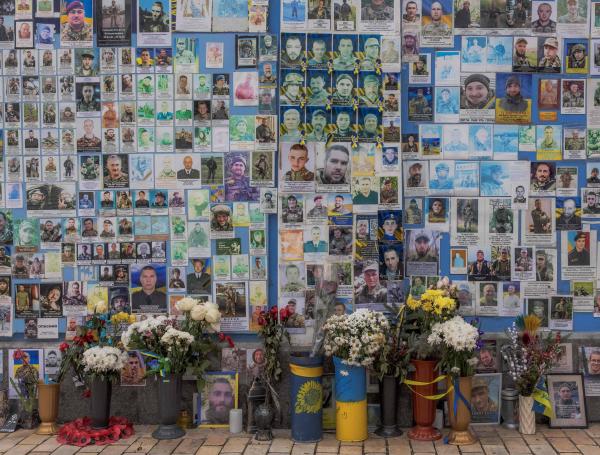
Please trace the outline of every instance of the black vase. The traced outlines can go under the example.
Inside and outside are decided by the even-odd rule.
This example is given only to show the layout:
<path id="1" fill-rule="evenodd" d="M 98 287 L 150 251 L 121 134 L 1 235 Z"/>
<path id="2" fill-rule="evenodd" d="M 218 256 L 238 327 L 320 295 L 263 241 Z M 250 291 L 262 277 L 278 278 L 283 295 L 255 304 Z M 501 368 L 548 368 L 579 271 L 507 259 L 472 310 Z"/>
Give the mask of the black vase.
<path id="1" fill-rule="evenodd" d="M 375 432 L 378 435 L 384 437 L 395 437 L 399 436 L 403 433 L 397 426 L 397 420 L 396 416 L 398 392 L 398 381 L 395 376 L 387 375 L 379 382 L 381 424 Z"/>
<path id="2" fill-rule="evenodd" d="M 172 374 L 158 378 L 158 400 L 160 416 L 160 426 L 151 434 L 154 438 L 159 440 L 180 438 L 185 435 L 185 430 L 181 428 L 177 425 L 177 421 L 180 409 L 182 389 L 182 382 L 181 375 Z"/>
<path id="3" fill-rule="evenodd" d="M 95 378 L 91 380 L 90 386 L 91 396 L 91 424 L 93 429 L 102 429 L 107 428 L 109 424 L 112 389 L 112 383 L 108 380 L 100 378 Z"/>
<path id="4" fill-rule="evenodd" d="M 269 441 L 273 439 L 272 428 L 272 423 L 274 416 L 273 408 L 266 403 L 263 403 L 256 408 L 254 412 L 254 419 L 257 429 L 254 438 L 258 441 Z"/>

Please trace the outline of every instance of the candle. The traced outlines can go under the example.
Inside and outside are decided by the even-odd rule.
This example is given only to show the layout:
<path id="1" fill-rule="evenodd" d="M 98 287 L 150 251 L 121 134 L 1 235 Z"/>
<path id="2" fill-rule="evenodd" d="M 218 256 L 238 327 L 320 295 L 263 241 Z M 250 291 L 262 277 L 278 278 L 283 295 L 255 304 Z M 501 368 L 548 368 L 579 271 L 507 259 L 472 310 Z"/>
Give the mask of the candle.
<path id="1" fill-rule="evenodd" d="M 229 415 L 229 422 L 230 432 L 233 434 L 241 433 L 243 426 L 243 415 L 241 409 L 231 409 Z"/>

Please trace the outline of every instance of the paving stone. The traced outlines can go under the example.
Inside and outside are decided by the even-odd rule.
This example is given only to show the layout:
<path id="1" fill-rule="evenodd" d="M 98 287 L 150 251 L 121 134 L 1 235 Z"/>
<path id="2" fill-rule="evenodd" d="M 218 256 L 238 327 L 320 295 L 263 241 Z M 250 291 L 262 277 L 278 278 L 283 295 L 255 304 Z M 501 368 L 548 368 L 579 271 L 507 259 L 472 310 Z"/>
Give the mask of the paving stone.
<path id="1" fill-rule="evenodd" d="M 430 453 L 435 453 L 435 450 L 433 442 L 429 441 L 419 441 L 409 440 L 411 448 L 413 452 Z"/>
<path id="2" fill-rule="evenodd" d="M 21 437 L 15 436 L 16 437 L 5 438 L 1 440 L 0 441 L 0 452 L 5 452 L 12 448 L 21 442 L 24 438 L 25 437 Z"/>
<path id="3" fill-rule="evenodd" d="M 56 437 L 51 437 L 35 448 L 34 453 L 38 452 L 52 452 L 62 445 L 56 440 Z"/>
<path id="4" fill-rule="evenodd" d="M 436 453 L 439 455 L 459 455 L 459 450 L 458 446 L 446 444 L 439 444 L 441 445 L 436 444 L 435 447 Z"/>
<path id="5" fill-rule="evenodd" d="M 244 450 L 250 438 L 239 438 L 230 438 L 223 447 L 222 452 L 227 453 L 242 453 Z"/>
<path id="6" fill-rule="evenodd" d="M 102 455 L 122 455 L 127 448 L 126 446 L 120 445 L 110 445 L 103 450 Z"/>
<path id="7" fill-rule="evenodd" d="M 180 437 L 179 439 L 167 440 L 162 440 L 152 447 L 152 449 L 147 453 L 150 455 L 170 455 L 177 447 L 181 443 L 182 439 Z"/>
<path id="8" fill-rule="evenodd" d="M 107 446 L 103 446 L 91 445 L 89 446 L 83 447 L 76 453 L 99 453 L 103 451 L 106 447 Z"/>
<path id="9" fill-rule="evenodd" d="M 480 443 L 474 443 L 476 444 L 464 445 L 460 445 L 459 448 L 461 453 L 483 453 L 483 449 Z"/>
<path id="10" fill-rule="evenodd" d="M 210 434 L 206 439 L 206 440 L 203 445 L 224 446 L 227 441 L 227 436 L 223 434 Z"/>
<path id="11" fill-rule="evenodd" d="M 569 439 L 576 445 L 592 445 L 590 446 L 596 445 L 593 439 L 589 437 L 589 436 L 584 430 L 580 429 L 565 429 L 564 432 Z"/>
<path id="12" fill-rule="evenodd" d="M 25 455 L 31 452 L 36 446 L 34 445 L 19 444 L 11 449 L 9 452 L 12 455 Z"/>
<path id="13" fill-rule="evenodd" d="M 480 444 L 485 445 L 501 445 L 503 440 L 497 435 L 493 436 L 491 435 L 489 436 L 480 436 L 479 439 Z"/>
<path id="14" fill-rule="evenodd" d="M 540 444 L 538 443 L 534 444 L 530 444 L 529 447 L 533 454 L 538 455 L 555 454 L 557 453 L 552 447 L 549 443 L 545 442 Z"/>
<path id="15" fill-rule="evenodd" d="M 338 453 L 340 445 L 339 441 L 332 438 L 327 438 L 319 442 L 316 449 L 317 453 Z"/>
<path id="16" fill-rule="evenodd" d="M 284 453 L 290 453 L 292 449 L 293 443 L 291 440 L 287 439 L 276 438 L 275 440 L 274 438 L 270 447 L 269 452 Z"/>
<path id="17" fill-rule="evenodd" d="M 508 438 L 503 440 L 503 444 L 511 455 L 522 454 L 527 454 L 531 452 L 523 438 Z"/>
<path id="18" fill-rule="evenodd" d="M 600 447 L 595 445 L 577 445 L 577 447 L 582 454 L 585 455 L 600 455 Z"/>
<path id="19" fill-rule="evenodd" d="M 314 443 L 295 443 L 292 449 L 292 455 L 310 455 L 314 454 L 316 448 L 316 444 Z"/>
<path id="20" fill-rule="evenodd" d="M 556 451 L 561 452 L 577 452 L 577 450 L 573 443 L 567 438 L 559 438 L 549 437 L 548 442 L 554 447 Z"/>
<path id="21" fill-rule="evenodd" d="M 53 455 L 72 455 L 76 453 L 77 453 L 80 448 L 75 446 L 63 445 L 55 450 L 52 454 Z"/>
<path id="22" fill-rule="evenodd" d="M 197 450 L 195 455 L 217 455 L 221 452 L 221 447 L 219 446 L 209 446 L 203 445 Z"/>
<path id="23" fill-rule="evenodd" d="M 41 444 L 50 438 L 50 436 L 46 435 L 44 435 L 32 434 L 21 441 L 20 444 L 27 445 L 33 445 L 37 446 L 37 445 Z"/>
<path id="24" fill-rule="evenodd" d="M 158 442 L 156 439 L 149 437 L 141 437 L 128 447 L 127 452 L 134 452 L 139 454 L 141 453 L 145 454 L 149 452 L 152 448 Z"/>
<path id="25" fill-rule="evenodd" d="M 340 448 L 339 454 L 342 455 L 362 455 L 363 451 L 362 446 L 356 446 L 342 445 Z"/>
<path id="26" fill-rule="evenodd" d="M 268 453 L 269 447 L 268 445 L 264 444 L 249 444 L 246 448 L 244 452 L 244 455 L 265 455 Z"/>
<path id="27" fill-rule="evenodd" d="M 486 455 L 508 455 L 509 453 L 504 446 L 505 445 L 482 445 L 483 448 Z"/>
<path id="28" fill-rule="evenodd" d="M 203 442 L 204 442 L 204 438 L 185 437 L 173 452 L 173 454 L 195 454 L 199 447 L 201 447 Z"/>
<path id="29" fill-rule="evenodd" d="M 386 439 L 369 439 L 364 442 L 364 453 L 386 453 Z"/>

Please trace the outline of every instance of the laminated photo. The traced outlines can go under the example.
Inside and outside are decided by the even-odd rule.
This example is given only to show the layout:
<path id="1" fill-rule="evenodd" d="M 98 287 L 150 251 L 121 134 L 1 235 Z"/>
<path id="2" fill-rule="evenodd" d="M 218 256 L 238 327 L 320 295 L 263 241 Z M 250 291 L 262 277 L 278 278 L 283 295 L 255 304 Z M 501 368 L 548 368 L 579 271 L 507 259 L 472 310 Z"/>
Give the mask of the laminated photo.
<path id="1" fill-rule="evenodd" d="M 392 34 L 399 31 L 399 1 L 395 0 L 361 0 L 360 7 L 359 31 L 364 32 L 388 34 Z"/>
<path id="2" fill-rule="evenodd" d="M 423 46 L 436 47 L 451 47 L 453 42 L 453 7 L 452 0 L 444 0 L 440 1 L 432 0 L 423 0 L 423 9 L 421 19 L 421 41 Z"/>
<path id="3" fill-rule="evenodd" d="M 501 288 L 500 283 L 492 282 L 478 282 L 476 285 L 477 294 L 476 292 L 476 311 L 477 315 L 494 316 L 499 316 L 499 304 L 501 297 Z"/>
<path id="4" fill-rule="evenodd" d="M 435 55 L 435 73 L 436 85 L 451 86 L 459 85 L 460 81 L 461 61 L 461 53 L 458 51 L 437 51 Z"/>
<path id="5" fill-rule="evenodd" d="M 563 138 L 564 142 L 563 147 L 564 155 L 564 159 L 585 159 L 586 155 L 586 140 L 587 136 L 585 127 L 577 127 L 567 127 L 563 128 Z"/>
<path id="6" fill-rule="evenodd" d="M 522 75 L 502 73 L 497 75 L 496 122 L 512 124 L 527 123 L 531 123 L 531 111 L 532 95 L 531 86 L 532 82 L 531 75 L 525 74 Z"/>
<path id="7" fill-rule="evenodd" d="M 286 31 L 291 30 L 306 30 L 307 12 L 307 0 L 284 0 L 281 5 L 281 28 Z"/>
<path id="8" fill-rule="evenodd" d="M 137 30 L 138 30 L 137 43 L 138 46 L 171 46 L 171 4 L 165 0 L 141 0 L 138 5 Z"/>
<path id="9" fill-rule="evenodd" d="M 347 32 L 356 30 L 357 15 L 360 7 L 358 0 L 333 0 L 334 31 Z"/>
<path id="10" fill-rule="evenodd" d="M 460 77 L 461 87 L 460 114 L 460 120 L 466 122 L 477 122 L 490 123 L 494 121 L 495 117 L 496 83 L 496 75 L 491 73 L 486 74 L 474 73 L 468 74 L 462 73 Z"/>
<path id="11" fill-rule="evenodd" d="M 586 81 L 581 79 L 561 79 L 562 87 L 561 114 L 585 114 L 586 110 L 585 107 L 586 85 Z"/>
<path id="12" fill-rule="evenodd" d="M 409 63 L 409 84 L 431 84 L 431 54 L 429 53 L 419 55 L 417 60 L 413 62 Z"/>
<path id="13" fill-rule="evenodd" d="M 198 32 L 200 31 L 209 32 L 211 29 L 212 5 L 212 1 L 208 0 L 178 0 L 176 6 L 176 31 Z"/>

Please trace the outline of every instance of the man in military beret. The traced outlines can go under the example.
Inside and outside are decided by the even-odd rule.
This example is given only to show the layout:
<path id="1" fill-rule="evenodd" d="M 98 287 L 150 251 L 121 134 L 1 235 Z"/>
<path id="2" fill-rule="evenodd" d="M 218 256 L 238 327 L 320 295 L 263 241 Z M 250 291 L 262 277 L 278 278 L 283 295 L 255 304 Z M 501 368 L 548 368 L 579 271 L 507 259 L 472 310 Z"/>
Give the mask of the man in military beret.
<path id="1" fill-rule="evenodd" d="M 312 218 L 320 218 L 327 217 L 327 209 L 322 203 L 323 199 L 323 195 L 316 195 L 313 199 L 314 204 L 315 204 L 313 208 L 308 211 L 307 217 Z"/>
<path id="2" fill-rule="evenodd" d="M 561 65 L 560 58 L 558 54 L 558 41 L 555 37 L 550 37 L 545 39 L 544 44 L 544 56 L 540 60 L 538 64 L 540 71 L 547 72 L 560 72 Z"/>
<path id="3" fill-rule="evenodd" d="M 303 223 L 303 211 L 301 206 L 298 206 L 297 198 L 293 195 L 289 195 L 287 198 L 287 207 L 282 208 L 282 212 L 281 219 L 283 223 Z"/>
<path id="4" fill-rule="evenodd" d="M 93 37 L 93 33 L 91 25 L 85 22 L 85 12 L 83 3 L 79 0 L 73 0 L 66 5 L 67 22 L 63 24 L 61 35 L 61 41 L 70 42 L 92 41 Z"/>
<path id="5" fill-rule="evenodd" d="M 407 262 L 437 262 L 437 257 L 431 251 L 431 246 L 430 244 L 431 240 L 428 233 L 422 230 L 415 233 L 414 242 L 414 251 L 408 257 Z"/>
<path id="6" fill-rule="evenodd" d="M 588 242 L 589 234 L 584 232 L 578 232 L 575 237 L 573 242 L 575 247 L 568 254 L 568 266 L 590 266 L 590 253 L 588 249 L 586 249 L 586 242 Z"/>
<path id="7" fill-rule="evenodd" d="M 227 205 L 219 204 L 214 206 L 211 210 L 213 216 L 211 220 L 210 229 L 213 231 L 219 231 L 224 232 L 229 231 L 233 231 L 233 226 L 231 223 L 231 210 Z"/>
<path id="8" fill-rule="evenodd" d="M 378 303 L 387 303 L 387 289 L 380 284 L 379 277 L 379 268 L 377 262 L 372 261 L 365 264 L 362 276 L 364 284 L 358 288 L 355 295 L 357 304 Z"/>
<path id="9" fill-rule="evenodd" d="M 398 226 L 398 220 L 395 214 L 391 212 L 389 212 L 383 216 L 383 222 L 381 227 L 383 232 L 382 235 L 381 240 L 388 241 L 393 241 L 400 240 L 396 237 Z"/>

